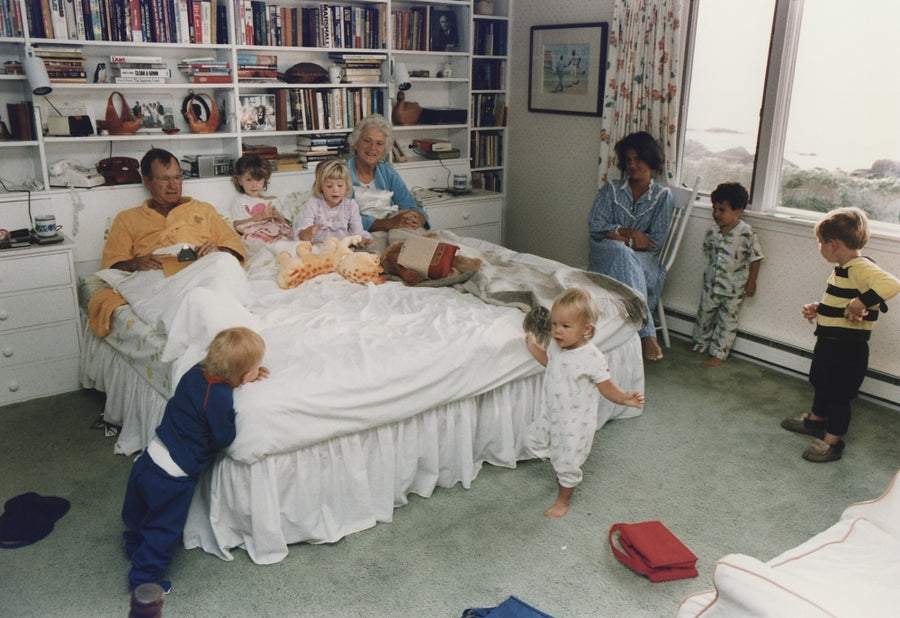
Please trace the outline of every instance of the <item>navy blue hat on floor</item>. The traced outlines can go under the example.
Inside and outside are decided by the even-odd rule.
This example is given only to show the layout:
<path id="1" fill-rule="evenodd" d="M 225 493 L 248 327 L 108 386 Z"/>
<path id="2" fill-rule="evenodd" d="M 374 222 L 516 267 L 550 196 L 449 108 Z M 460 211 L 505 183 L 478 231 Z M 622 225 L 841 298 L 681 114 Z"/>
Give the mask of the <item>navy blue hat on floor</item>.
<path id="1" fill-rule="evenodd" d="M 4 511 L 0 518 L 0 548 L 12 549 L 32 544 L 49 535 L 57 521 L 66 514 L 70 507 L 70 502 L 63 498 L 49 496 L 43 497 L 32 491 L 9 499 L 5 504 Z"/>

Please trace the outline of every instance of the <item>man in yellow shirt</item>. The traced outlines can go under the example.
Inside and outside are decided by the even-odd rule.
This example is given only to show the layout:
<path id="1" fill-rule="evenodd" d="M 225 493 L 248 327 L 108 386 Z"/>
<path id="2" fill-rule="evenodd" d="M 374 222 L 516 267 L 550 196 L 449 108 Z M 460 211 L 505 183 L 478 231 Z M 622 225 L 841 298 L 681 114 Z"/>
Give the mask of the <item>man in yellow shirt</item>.
<path id="1" fill-rule="evenodd" d="M 154 255 L 154 251 L 178 244 L 189 244 L 200 258 L 213 252 L 222 251 L 230 253 L 242 263 L 246 257 L 246 250 L 239 236 L 210 204 L 182 195 L 183 178 L 178 159 L 171 152 L 153 147 L 141 159 L 141 171 L 144 184 L 151 196 L 139 206 L 120 212 L 112 223 L 102 256 L 102 268 L 113 268 L 127 271 L 158 270 L 167 262 L 177 262 L 176 256 Z"/>

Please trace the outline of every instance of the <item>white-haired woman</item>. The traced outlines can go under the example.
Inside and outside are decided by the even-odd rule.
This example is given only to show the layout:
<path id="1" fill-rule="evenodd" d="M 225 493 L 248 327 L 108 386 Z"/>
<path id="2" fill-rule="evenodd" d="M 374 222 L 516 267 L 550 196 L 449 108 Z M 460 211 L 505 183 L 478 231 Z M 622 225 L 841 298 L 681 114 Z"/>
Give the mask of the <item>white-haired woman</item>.
<path id="1" fill-rule="evenodd" d="M 351 154 L 347 162 L 354 187 L 354 197 L 359 205 L 364 228 L 371 233 L 399 230 L 413 231 L 429 227 L 426 213 L 419 205 L 403 180 L 387 160 L 393 142 L 391 125 L 381 114 L 372 114 L 361 120 L 347 139 Z M 375 243 L 380 245 L 378 235 Z"/>

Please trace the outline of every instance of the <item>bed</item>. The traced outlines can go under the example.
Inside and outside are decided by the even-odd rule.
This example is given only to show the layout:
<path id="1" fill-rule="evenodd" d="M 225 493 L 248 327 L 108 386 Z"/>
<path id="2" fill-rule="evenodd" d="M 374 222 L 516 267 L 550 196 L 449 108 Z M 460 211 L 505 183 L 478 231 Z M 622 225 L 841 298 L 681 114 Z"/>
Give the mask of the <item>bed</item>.
<path id="1" fill-rule="evenodd" d="M 644 305 L 630 289 L 604 277 L 479 240 L 441 233 L 441 240 L 459 245 L 462 254 L 482 259 L 482 268 L 470 279 L 452 286 L 408 287 L 399 282 L 357 285 L 335 274 L 319 276 L 290 291 L 276 286 L 278 244 L 256 247 L 242 269 L 231 258 L 204 259 L 164 282 L 105 270 L 81 282 L 80 295 L 86 323 L 82 359 L 82 386 L 106 392 L 105 420 L 121 427 L 115 446 L 116 453 L 135 454 L 149 441 L 180 374 L 202 357 L 206 343 L 221 327 L 251 325 L 266 339 L 269 379 L 236 390 L 237 438 L 201 478 L 189 514 L 183 542 L 230 561 L 233 548 L 244 548 L 255 563 L 268 564 L 282 560 L 294 542 L 327 543 L 392 519 L 393 509 L 406 503 L 410 492 L 428 498 L 436 487 L 470 486 L 484 463 L 512 468 L 526 456 L 522 446 L 523 431 L 540 409 L 542 368 L 533 360 L 523 344 L 523 312 L 535 303 L 546 305 L 564 287 L 581 284 L 593 292 L 603 311 L 594 341 L 609 357 L 613 379 L 624 389 L 643 390 L 643 370 L 638 333 Z M 111 333 L 99 338 L 88 326 L 87 303 L 96 293 L 113 288 L 130 302 L 109 312 Z M 598 410 L 598 428 L 610 419 L 637 415 L 640 411 L 603 401 Z"/>

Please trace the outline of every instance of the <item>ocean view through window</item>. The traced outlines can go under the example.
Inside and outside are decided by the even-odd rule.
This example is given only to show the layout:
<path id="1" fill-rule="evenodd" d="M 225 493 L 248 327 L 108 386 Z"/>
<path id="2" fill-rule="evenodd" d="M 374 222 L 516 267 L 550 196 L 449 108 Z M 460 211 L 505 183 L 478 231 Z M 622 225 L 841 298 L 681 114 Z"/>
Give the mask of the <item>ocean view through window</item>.
<path id="1" fill-rule="evenodd" d="M 892 32 L 900 21 L 900 4 L 892 0 L 868 0 L 851 6 L 837 0 L 693 0 L 693 51 L 686 71 L 688 83 L 681 179 L 703 176 L 703 192 L 708 192 L 723 180 L 739 181 L 751 190 L 751 209 L 773 211 L 781 209 L 822 212 L 841 206 L 859 206 L 875 221 L 900 225 L 900 114 L 895 113 L 900 102 L 900 64 L 894 60 L 900 48 Z"/>

